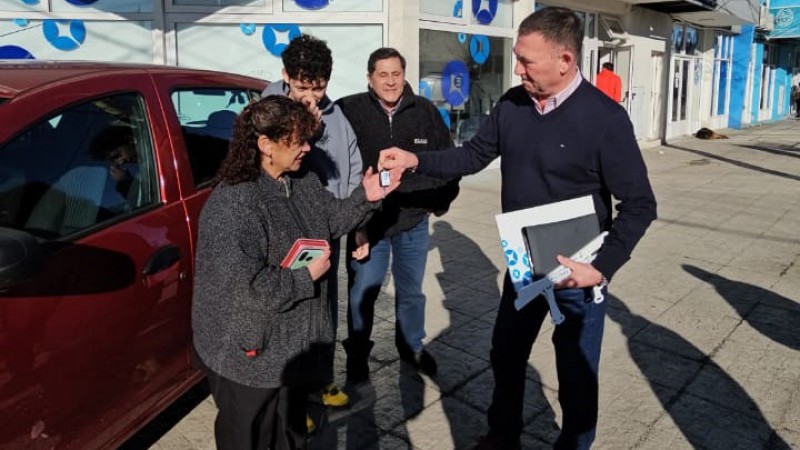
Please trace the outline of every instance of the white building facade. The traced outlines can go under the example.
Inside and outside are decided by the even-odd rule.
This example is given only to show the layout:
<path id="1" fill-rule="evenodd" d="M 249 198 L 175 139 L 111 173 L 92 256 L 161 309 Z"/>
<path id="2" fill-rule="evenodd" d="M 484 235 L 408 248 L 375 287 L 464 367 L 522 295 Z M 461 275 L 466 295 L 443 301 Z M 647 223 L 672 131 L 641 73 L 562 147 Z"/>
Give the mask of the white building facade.
<path id="1" fill-rule="evenodd" d="M 334 69 L 329 92 L 332 99 L 365 90 L 367 55 L 380 46 L 393 46 L 408 58 L 407 79 L 423 95 L 431 99 L 439 108 L 456 141 L 468 139 L 502 93 L 514 84 L 512 45 L 518 23 L 536 9 L 546 6 L 567 6 L 578 12 L 585 21 L 585 36 L 580 68 L 584 77 L 593 82 L 602 62 L 612 62 L 623 81 L 623 106 L 628 110 L 638 138 L 643 141 L 658 141 L 695 132 L 698 127 L 722 128 L 728 124 L 734 27 L 747 21 L 727 11 L 718 10 L 715 0 L 660 1 L 644 0 L 349 0 L 0 0 L 0 59 L 13 58 L 142 62 L 229 71 L 271 80 L 280 79 L 280 53 L 291 38 L 305 32 L 326 40 L 334 53 Z"/>

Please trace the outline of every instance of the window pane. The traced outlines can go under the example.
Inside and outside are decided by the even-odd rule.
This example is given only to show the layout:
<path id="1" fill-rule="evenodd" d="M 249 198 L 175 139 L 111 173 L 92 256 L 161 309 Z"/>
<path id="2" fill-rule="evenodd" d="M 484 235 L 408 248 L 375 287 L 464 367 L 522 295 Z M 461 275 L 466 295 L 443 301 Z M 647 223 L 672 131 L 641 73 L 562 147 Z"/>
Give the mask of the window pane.
<path id="1" fill-rule="evenodd" d="M 59 238 L 136 211 L 159 201 L 152 141 L 142 99 L 136 94 L 124 94 L 95 100 L 75 106 L 43 119 L 0 148 L 0 199 L 0 225 L 24 230 L 43 238 Z"/>
<path id="2" fill-rule="evenodd" d="M 179 66 L 234 72 L 272 81 L 281 79 L 282 60 L 279 56 L 290 40 L 301 33 L 307 33 L 326 41 L 332 52 L 334 65 L 327 93 L 332 100 L 366 90 L 367 60 L 371 52 L 382 45 L 383 35 L 382 25 L 343 25 L 247 24 L 201 24 L 177 23 L 176 27 L 177 43 L 177 61 Z"/>
<path id="3" fill-rule="evenodd" d="M 504 56 L 505 48 L 510 47 L 510 40 L 502 38 L 429 30 L 420 30 L 420 76 L 419 94 L 431 100 L 440 110 L 451 131 L 451 135 L 457 144 L 472 137 L 475 133 L 481 121 L 489 112 L 504 91 L 505 69 L 508 65 Z"/>
<path id="4" fill-rule="evenodd" d="M 213 6 L 217 7 L 230 6 L 266 6 L 266 0 L 172 0 L 173 5 L 180 6 Z"/>
<path id="5" fill-rule="evenodd" d="M 258 99 L 259 93 L 247 91 L 203 88 L 204 89 L 180 90 L 172 93 L 171 99 L 179 120 L 187 150 L 196 187 L 202 185 L 213 178 L 226 154 L 231 137 L 234 121 L 243 108 L 252 101 Z"/>
<path id="6" fill-rule="evenodd" d="M 153 46 L 152 23 L 148 21 L 95 21 L 74 19 L 70 20 L 19 20 L 0 20 L 0 58 L 9 57 L 3 54 L 13 48 L 12 58 L 128 62 L 153 63 Z"/>
<path id="7" fill-rule="evenodd" d="M 20 0 L 0 0 L 0 11 L 48 11 L 48 5 L 46 1 L 29 2 L 25 2 Z"/>
<path id="8" fill-rule="evenodd" d="M 463 0 L 420 0 L 420 13 L 427 14 L 449 18 L 453 17 L 458 18 L 464 17 L 464 4 Z M 466 3 L 468 8 L 470 3 Z"/>
<path id="9" fill-rule="evenodd" d="M 69 0 L 51 0 L 53 11 L 58 12 L 153 12 L 153 0 L 97 0 L 92 2 Z"/>
<path id="10" fill-rule="evenodd" d="M 383 0 L 287 0 L 283 0 L 283 10 L 288 12 L 309 11 L 342 12 L 382 12 Z"/>

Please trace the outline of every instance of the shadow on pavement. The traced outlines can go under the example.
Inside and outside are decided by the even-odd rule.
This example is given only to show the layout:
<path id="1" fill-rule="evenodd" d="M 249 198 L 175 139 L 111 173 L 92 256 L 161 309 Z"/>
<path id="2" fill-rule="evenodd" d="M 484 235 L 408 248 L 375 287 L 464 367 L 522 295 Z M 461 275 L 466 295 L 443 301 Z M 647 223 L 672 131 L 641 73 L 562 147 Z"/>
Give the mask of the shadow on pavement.
<path id="1" fill-rule="evenodd" d="M 630 311 L 623 301 L 609 295 L 607 313 L 610 319 L 619 324 L 627 340 L 628 349 L 633 360 L 666 412 L 692 447 L 696 448 L 725 450 L 743 448 L 754 448 L 781 450 L 790 449 L 768 422 L 759 407 L 742 387 L 718 365 L 690 342 L 674 332 Z M 663 414 L 652 422 L 661 421 Z"/>
<path id="2" fill-rule="evenodd" d="M 735 166 L 776 176 L 793 180 L 800 181 L 800 176 L 766 168 L 725 157 L 709 152 L 679 146 L 672 144 L 665 144 L 664 147 L 683 151 L 699 155 L 708 158 L 731 164 Z"/>
<path id="3" fill-rule="evenodd" d="M 117 450 L 143 450 L 148 449 L 175 426 L 179 422 L 210 395 L 208 384 L 205 378 L 203 380 L 188 391 L 169 407 L 157 416 L 121 446 Z M 213 424 L 208 425 L 213 427 Z"/>
<path id="4" fill-rule="evenodd" d="M 736 311 L 749 325 L 765 336 L 776 342 L 795 350 L 800 350 L 800 305 L 797 301 L 781 296 L 763 288 L 746 283 L 735 281 L 707 271 L 695 266 L 685 264 L 681 267 L 688 273 L 701 280 L 712 285 L 716 290 Z"/>

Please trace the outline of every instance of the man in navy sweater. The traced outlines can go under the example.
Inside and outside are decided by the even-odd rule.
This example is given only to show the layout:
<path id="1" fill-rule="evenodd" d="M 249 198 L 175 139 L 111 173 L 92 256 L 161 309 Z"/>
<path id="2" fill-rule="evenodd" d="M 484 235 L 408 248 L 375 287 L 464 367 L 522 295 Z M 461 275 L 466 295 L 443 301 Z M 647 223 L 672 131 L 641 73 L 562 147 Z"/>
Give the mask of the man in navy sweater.
<path id="1" fill-rule="evenodd" d="M 571 276 L 557 287 L 556 299 L 567 320 L 555 328 L 553 335 L 559 384 L 559 402 L 563 411 L 563 423 L 555 449 L 589 449 L 594 439 L 598 412 L 598 370 L 606 304 L 592 302 L 592 289 L 598 285 L 605 296 L 608 281 L 629 258 L 632 250 L 656 215 L 656 203 L 627 112 L 619 105 L 582 78 L 577 66 L 583 35 L 583 23 L 571 10 L 564 8 L 545 8 L 530 15 L 521 23 L 514 49 L 516 60 L 515 71 L 522 83 L 504 94 L 476 135 L 460 149 L 415 154 L 396 148 L 386 149 L 381 154 L 380 165 L 384 168 L 401 167 L 444 178 L 475 173 L 501 155 L 502 211 L 508 212 L 588 195 L 592 195 L 601 229 L 610 231 L 597 257 L 591 264 L 576 262 L 559 255 L 559 262 L 573 270 Z M 518 311 L 513 306 L 516 293 L 507 274 L 492 338 L 491 360 L 495 381 L 492 403 L 488 411 L 489 433 L 478 445 L 479 449 L 520 449 L 525 372 L 532 345 L 548 312 L 547 304 L 542 297 Z M 612 217 L 612 196 L 618 200 L 616 219 Z"/>

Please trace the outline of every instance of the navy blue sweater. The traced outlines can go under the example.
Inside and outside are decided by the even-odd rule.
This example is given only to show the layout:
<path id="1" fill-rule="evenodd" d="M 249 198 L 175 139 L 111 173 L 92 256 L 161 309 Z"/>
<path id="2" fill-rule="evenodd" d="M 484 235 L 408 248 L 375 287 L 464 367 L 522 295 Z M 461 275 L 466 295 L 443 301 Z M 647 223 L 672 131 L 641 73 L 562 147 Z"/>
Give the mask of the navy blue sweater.
<path id="1" fill-rule="evenodd" d="M 476 135 L 461 148 L 420 154 L 417 172 L 446 178 L 474 173 L 482 169 L 497 157 L 501 155 L 502 193 L 502 211 L 509 212 L 592 194 L 601 229 L 611 231 L 593 265 L 609 279 L 630 257 L 632 250 L 656 215 L 656 203 L 641 154 L 628 115 L 622 107 L 584 80 L 575 92 L 553 111 L 544 115 L 538 113 L 529 94 L 520 86 L 512 88 L 503 95 Z M 616 217 L 612 220 L 612 196 L 618 200 Z"/>

